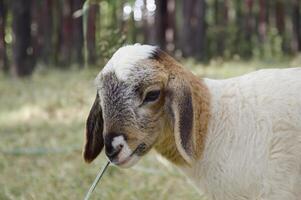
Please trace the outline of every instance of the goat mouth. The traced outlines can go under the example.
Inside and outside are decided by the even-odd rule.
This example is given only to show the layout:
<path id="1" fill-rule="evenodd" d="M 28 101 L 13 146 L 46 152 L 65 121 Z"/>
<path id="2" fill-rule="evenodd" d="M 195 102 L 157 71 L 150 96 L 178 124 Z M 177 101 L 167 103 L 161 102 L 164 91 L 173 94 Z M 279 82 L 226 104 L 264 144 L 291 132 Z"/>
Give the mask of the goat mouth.
<path id="1" fill-rule="evenodd" d="M 138 156 L 136 155 L 130 155 L 130 156 L 120 161 L 116 162 L 113 163 L 116 165 L 122 167 L 130 167 L 138 161 Z"/>
<path id="2" fill-rule="evenodd" d="M 147 152 L 146 145 L 145 143 L 142 143 L 137 146 L 137 147 L 129 156 L 124 159 L 120 161 L 113 161 L 114 164 L 120 166 L 125 166 L 125 167 L 133 165 L 130 163 L 134 163 L 133 164 L 137 162 L 141 156 L 145 153 L 146 150 Z"/>
<path id="3" fill-rule="evenodd" d="M 132 154 L 138 154 L 136 155 L 140 156 L 144 155 L 147 151 L 147 145 L 144 143 L 140 143 L 137 147 L 133 152 Z"/>

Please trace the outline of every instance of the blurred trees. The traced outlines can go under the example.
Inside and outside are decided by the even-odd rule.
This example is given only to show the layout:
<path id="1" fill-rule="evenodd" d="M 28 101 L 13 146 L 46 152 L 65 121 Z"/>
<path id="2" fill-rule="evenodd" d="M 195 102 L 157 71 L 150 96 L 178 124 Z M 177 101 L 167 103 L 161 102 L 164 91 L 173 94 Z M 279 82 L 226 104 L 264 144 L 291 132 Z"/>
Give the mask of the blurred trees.
<path id="1" fill-rule="evenodd" d="M 45 0 L 45 2 L 31 0 L 33 1 L 33 11 L 32 15 L 33 21 L 33 31 L 32 29 L 34 40 L 34 46 L 37 59 L 38 58 L 40 58 L 40 61 L 46 64 L 50 64 L 52 60 L 52 56 L 54 52 L 53 49 L 53 22 L 54 4 L 52 0 Z"/>
<path id="2" fill-rule="evenodd" d="M 206 29 L 205 18 L 206 4 L 205 0 L 186 0 L 182 2 L 182 7 L 183 11 L 182 14 L 183 18 L 182 33 L 182 42 L 181 47 L 184 57 L 188 57 L 192 56 L 198 59 L 202 59 L 205 58 L 205 39 Z"/>
<path id="3" fill-rule="evenodd" d="M 6 47 L 5 36 L 6 18 L 7 14 L 6 13 L 6 3 L 4 0 L 0 0 L 0 70 L 4 71 L 2 72 L 6 72 L 8 71 L 7 54 Z"/>
<path id="4" fill-rule="evenodd" d="M 31 29 L 31 0 L 24 1 L 20 0 L 11 0 L 13 21 L 12 22 L 13 38 L 13 42 L 12 49 L 13 47 L 12 65 L 11 67 L 13 75 L 18 76 L 24 76 L 29 75 L 32 73 L 35 64 L 34 51 L 32 44 Z"/>
<path id="5" fill-rule="evenodd" d="M 158 0 L 156 1 L 156 5 L 155 20 L 155 27 L 156 33 L 155 38 L 156 44 L 160 46 L 161 48 L 165 50 L 166 48 L 166 35 L 167 27 L 168 15 L 167 0 Z"/>
<path id="6" fill-rule="evenodd" d="M 62 68 L 68 68 L 73 65 L 82 68 L 85 56 L 90 65 L 103 65 L 106 61 L 117 48 L 126 43 L 133 43 L 137 42 L 157 45 L 175 56 L 187 58 L 191 57 L 201 61 L 206 61 L 217 57 L 225 59 L 239 58 L 244 59 L 258 58 L 271 59 L 294 55 L 301 51 L 301 27 L 300 0 L 236 0 L 232 1 L 224 0 L 88 0 L 90 3 L 86 10 L 82 10 L 85 0 L 66 0 L 62 1 L 42 0 L 0 0 L 0 71 L 9 71 L 17 76 L 25 76 L 31 74 L 36 63 L 44 67 L 55 66 Z"/>
<path id="7" fill-rule="evenodd" d="M 293 4 L 292 9 L 293 9 L 292 13 L 293 29 L 295 40 L 295 50 L 301 51 L 301 24 L 300 5 L 300 0 L 293 0 Z"/>
<path id="8" fill-rule="evenodd" d="M 99 6 L 96 4 L 89 6 L 87 15 L 87 34 L 86 38 L 87 46 L 87 54 L 88 52 L 87 62 L 91 65 L 95 64 L 97 58 L 96 51 L 96 23 L 98 15 L 99 10 Z"/>

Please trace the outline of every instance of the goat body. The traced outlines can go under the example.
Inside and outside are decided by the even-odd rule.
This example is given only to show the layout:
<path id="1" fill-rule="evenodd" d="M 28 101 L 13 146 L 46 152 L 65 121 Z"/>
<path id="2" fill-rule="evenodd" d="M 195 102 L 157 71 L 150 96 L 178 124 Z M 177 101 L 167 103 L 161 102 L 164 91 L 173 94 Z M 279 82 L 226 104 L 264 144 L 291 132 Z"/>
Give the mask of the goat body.
<path id="1" fill-rule="evenodd" d="M 208 87 L 211 97 L 211 118 L 209 122 L 204 151 L 202 157 L 190 167 L 180 167 L 193 181 L 195 185 L 211 199 L 236 200 L 245 199 L 294 200 L 301 199 L 301 68 L 294 68 L 290 69 L 272 69 L 262 70 L 238 77 L 224 80 L 218 80 L 204 79 L 204 84 Z"/>

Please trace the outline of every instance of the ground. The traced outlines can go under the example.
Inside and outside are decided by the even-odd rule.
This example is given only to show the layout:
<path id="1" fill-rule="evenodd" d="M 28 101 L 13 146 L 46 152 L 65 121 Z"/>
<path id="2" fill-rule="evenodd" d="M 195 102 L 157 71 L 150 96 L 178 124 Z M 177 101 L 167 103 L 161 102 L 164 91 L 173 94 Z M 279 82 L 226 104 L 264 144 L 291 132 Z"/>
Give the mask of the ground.
<path id="1" fill-rule="evenodd" d="M 84 163 L 81 153 L 85 129 L 84 124 L 95 95 L 93 80 L 99 70 L 94 69 L 90 70 L 76 70 L 64 71 L 39 68 L 31 79 L 19 80 L 0 76 L 0 199 L 32 199 L 36 200 L 69 199 L 82 199 L 92 183 L 99 169 L 104 165 L 106 160 L 103 153 L 90 165 Z M 199 195 L 184 176 L 169 164 L 163 164 L 158 161 L 155 151 L 146 156 L 134 167 L 126 170 L 110 167 L 100 183 L 92 194 L 91 199 L 113 200 L 117 199 L 132 200 L 138 199 L 177 200 L 187 199 L 192 200 L 200 199 Z M 286 67 L 295 66 L 301 62 L 287 61 L 282 63 L 252 62 L 224 62 L 214 61 L 207 66 L 196 64 L 191 61 L 185 61 L 185 65 L 191 68 L 197 75 L 209 77 L 220 78 L 235 76 L 264 67 Z"/>

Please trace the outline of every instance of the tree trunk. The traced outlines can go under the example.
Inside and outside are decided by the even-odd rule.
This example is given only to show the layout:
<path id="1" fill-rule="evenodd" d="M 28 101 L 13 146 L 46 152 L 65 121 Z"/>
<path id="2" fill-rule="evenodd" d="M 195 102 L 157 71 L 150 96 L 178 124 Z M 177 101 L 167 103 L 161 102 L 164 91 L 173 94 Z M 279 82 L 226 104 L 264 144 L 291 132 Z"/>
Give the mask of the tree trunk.
<path id="1" fill-rule="evenodd" d="M 284 5 L 282 0 L 277 0 L 275 4 L 275 9 L 276 25 L 278 32 L 281 35 L 285 34 L 284 33 L 285 28 Z"/>
<path id="2" fill-rule="evenodd" d="M 193 19 L 193 11 L 195 6 L 194 5 L 194 0 L 185 0 L 182 5 L 183 13 L 182 17 L 183 15 L 182 36 L 182 45 L 181 43 L 182 48 L 182 52 L 184 57 L 188 57 L 193 56 L 194 50 L 194 42 L 193 38 L 195 38 L 194 34 L 192 33 L 194 32 L 192 23 L 195 23 Z"/>
<path id="3" fill-rule="evenodd" d="M 61 2 L 63 2 L 62 13 L 61 36 L 61 42 L 60 57 L 59 61 L 62 66 L 66 67 L 70 65 L 71 63 L 72 46 L 73 36 L 73 32 L 72 13 L 72 0 L 65 0 Z"/>
<path id="4" fill-rule="evenodd" d="M 297 44 L 292 44 L 296 47 L 292 47 L 295 49 L 299 51 L 301 51 L 301 31 L 300 16 L 300 1 L 298 0 L 293 0 L 293 11 L 292 15 L 293 23 L 293 30 L 296 43 Z"/>
<path id="5" fill-rule="evenodd" d="M 12 71 L 13 75 L 21 77 L 21 76 L 25 76 L 30 75 L 33 71 L 35 63 L 33 52 L 33 48 L 31 42 L 31 0 L 24 1 L 22 0 L 13 0 L 12 2 L 13 27 L 12 25 L 13 33 L 13 60 Z"/>
<path id="6" fill-rule="evenodd" d="M 43 15 L 43 23 L 42 27 L 43 39 L 43 50 L 41 54 L 42 59 L 45 64 L 50 64 L 51 60 L 51 57 L 50 57 L 53 53 L 53 45 L 52 41 L 53 31 L 53 1 L 51 0 L 45 0 L 45 4 L 44 2 L 42 7 Z"/>
<path id="7" fill-rule="evenodd" d="M 236 0 L 235 3 L 235 10 L 236 14 L 235 23 L 236 32 L 235 41 L 234 43 L 238 45 L 235 45 L 235 53 L 241 55 L 241 51 L 240 44 L 245 41 L 242 40 L 243 37 L 241 36 L 243 35 L 242 32 L 244 25 L 243 18 L 242 5 L 242 1 L 240 0 Z"/>
<path id="8" fill-rule="evenodd" d="M 38 61 L 40 57 L 42 49 L 43 49 L 43 33 L 41 30 L 41 29 L 43 22 L 43 15 L 41 15 L 41 5 L 39 1 L 40 0 L 31 0 L 31 24 L 30 26 L 32 27 L 31 31 L 31 35 L 32 39 L 31 40 L 33 48 L 33 54 L 35 55 L 36 59 L 36 61 Z"/>
<path id="9" fill-rule="evenodd" d="M 48 1 L 50 0 L 46 0 L 42 2 L 39 0 L 32 0 L 31 7 L 32 7 L 31 12 L 32 12 L 31 17 L 31 27 L 33 27 L 31 31 L 33 47 L 33 51 L 36 58 L 36 62 L 41 60 L 46 63 L 45 61 L 50 54 L 51 56 L 51 52 L 47 52 L 47 54 L 46 55 L 45 51 L 47 48 L 46 44 L 50 42 L 51 42 L 51 36 L 50 34 L 50 38 L 46 38 L 47 34 L 48 34 L 49 28 L 51 28 L 51 24 L 47 23 L 46 19 L 50 17 L 50 12 L 46 12 L 52 8 L 48 6 Z"/>
<path id="10" fill-rule="evenodd" d="M 247 11 L 246 20 L 246 40 L 251 40 L 251 35 L 253 31 L 253 12 L 252 14 L 253 6 L 253 0 L 246 0 L 246 7 Z"/>
<path id="11" fill-rule="evenodd" d="M 155 13 L 155 14 L 154 14 L 150 16 L 148 14 L 146 17 L 145 15 L 143 24 L 144 28 L 144 34 L 146 39 L 145 42 L 152 45 L 157 45 L 156 31 L 156 27 L 157 23 L 156 24 L 156 19 L 157 13 L 156 15 L 157 10 L 156 8 Z M 147 0 L 144 0 L 145 4 L 145 10 L 147 10 L 146 5 Z M 145 24 L 145 21 L 147 23 Z M 146 25 L 147 25 L 148 26 L 144 26 Z M 146 13 L 144 14 L 146 15 Z"/>
<path id="12" fill-rule="evenodd" d="M 264 42 L 266 39 L 266 28 L 267 30 L 266 24 L 267 26 L 266 19 L 266 1 L 264 0 L 259 0 L 259 31 L 258 29 L 259 34 L 259 38 L 260 42 Z"/>
<path id="13" fill-rule="evenodd" d="M 176 9 L 176 1 L 174 0 L 168 0 L 167 3 L 167 17 L 165 31 L 165 44 L 167 52 L 171 53 L 172 55 L 175 49 L 176 31 L 175 13 Z"/>
<path id="14" fill-rule="evenodd" d="M 157 45 L 158 45 L 163 49 L 165 50 L 166 48 L 166 31 L 168 14 L 167 7 L 167 0 L 156 0 L 156 5 L 155 20 L 156 38 Z"/>
<path id="15" fill-rule="evenodd" d="M 229 3 L 225 0 L 223 2 L 223 6 L 222 4 L 219 0 L 215 0 L 215 10 L 214 8 L 215 15 L 215 19 L 216 33 L 217 31 L 216 38 L 216 51 L 218 56 L 223 56 L 223 54 L 225 46 L 226 29 L 226 25 L 227 21 L 225 20 L 225 16 L 224 16 L 226 12 L 225 11 L 227 7 L 227 3 Z"/>
<path id="16" fill-rule="evenodd" d="M 136 24 L 134 18 L 134 12 L 131 12 L 128 24 L 128 31 L 127 36 L 128 34 L 128 40 L 131 44 L 136 43 L 137 39 L 137 33 Z"/>
<path id="17" fill-rule="evenodd" d="M 194 55 L 197 59 L 202 60 L 206 58 L 206 48 L 205 50 L 206 42 L 205 44 L 206 38 L 206 28 L 205 15 L 206 5 L 205 0 L 197 0 L 195 8 L 196 10 L 196 16 L 197 22 L 195 38 L 195 55 Z"/>
<path id="18" fill-rule="evenodd" d="M 247 11 L 245 19 L 245 27 L 244 32 L 245 37 L 244 39 L 247 46 L 244 51 L 244 57 L 250 57 L 252 54 L 252 35 L 254 31 L 253 12 L 253 0 L 246 0 L 246 9 Z"/>
<path id="19" fill-rule="evenodd" d="M 205 0 L 186 0 L 184 1 L 183 2 L 183 24 L 182 28 L 183 32 L 182 39 L 182 48 L 183 56 L 186 57 L 194 56 L 197 58 L 201 59 L 205 57 L 205 39 L 206 35 L 205 12 Z"/>
<path id="20" fill-rule="evenodd" d="M 94 64 L 96 63 L 96 23 L 99 10 L 99 8 L 98 4 L 94 4 L 89 6 L 88 18 L 87 31 L 87 37 L 86 39 L 87 41 L 88 59 L 88 63 L 93 65 Z"/>
<path id="21" fill-rule="evenodd" d="M 0 70 L 6 73 L 8 72 L 8 65 L 6 47 L 5 36 L 6 18 L 6 8 L 7 8 L 5 0 L 0 0 Z"/>
<path id="22" fill-rule="evenodd" d="M 82 66 L 83 62 L 83 22 L 82 17 L 78 17 L 73 19 L 73 32 L 74 36 L 73 40 L 74 57 L 76 62 Z M 73 11 L 73 13 L 81 9 L 83 5 L 83 0 L 74 0 Z"/>
<path id="23" fill-rule="evenodd" d="M 150 30 L 150 26 L 148 22 L 149 17 L 147 11 L 147 0 L 143 0 L 144 5 L 143 6 L 142 14 L 143 12 L 142 18 L 143 22 L 142 26 L 143 34 L 143 40 L 145 44 L 151 43 L 150 42 L 150 33 L 149 33 L 151 29 Z"/>
<path id="24" fill-rule="evenodd" d="M 51 61 L 55 64 L 53 65 L 58 66 L 59 64 L 60 57 L 61 51 L 61 47 L 62 43 L 61 42 L 62 38 L 61 35 L 62 13 L 62 9 L 61 2 L 59 1 L 54 1 L 50 0 L 52 1 L 52 8 L 53 6 L 52 13 L 52 48 Z"/>
<path id="25" fill-rule="evenodd" d="M 270 23 L 270 11 L 272 7 L 273 7 L 275 3 L 274 4 L 274 0 L 270 1 L 271 0 L 265 0 L 265 19 L 267 28 L 269 27 Z"/>

